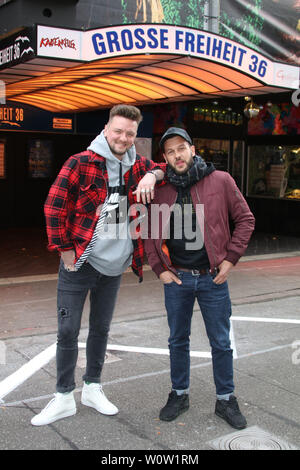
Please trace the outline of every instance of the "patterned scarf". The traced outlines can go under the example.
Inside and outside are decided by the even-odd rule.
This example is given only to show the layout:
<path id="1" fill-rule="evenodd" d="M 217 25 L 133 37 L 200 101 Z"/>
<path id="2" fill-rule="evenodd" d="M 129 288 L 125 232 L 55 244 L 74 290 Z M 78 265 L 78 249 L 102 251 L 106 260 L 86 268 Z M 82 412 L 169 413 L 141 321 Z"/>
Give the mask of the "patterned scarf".
<path id="1" fill-rule="evenodd" d="M 211 162 L 207 163 L 199 156 L 195 155 L 193 158 L 194 162 L 192 166 L 187 170 L 187 172 L 181 175 L 176 174 L 174 170 L 168 165 L 167 166 L 166 177 L 169 182 L 175 186 L 184 188 L 192 185 L 199 181 L 206 176 L 215 171 L 215 167 Z"/>

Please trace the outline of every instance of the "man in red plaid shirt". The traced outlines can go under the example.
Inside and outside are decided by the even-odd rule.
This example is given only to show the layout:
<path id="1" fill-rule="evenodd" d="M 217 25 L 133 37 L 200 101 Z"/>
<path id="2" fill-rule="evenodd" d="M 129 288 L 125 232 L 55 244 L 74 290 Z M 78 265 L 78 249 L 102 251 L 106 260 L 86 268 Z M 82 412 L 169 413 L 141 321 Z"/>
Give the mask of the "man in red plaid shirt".
<path id="1" fill-rule="evenodd" d="M 111 109 L 109 119 L 104 129 L 91 144 L 86 151 L 70 157 L 65 163 L 51 188 L 45 204 L 45 215 L 50 250 L 59 250 L 61 257 L 58 281 L 58 333 L 56 358 L 57 368 L 57 380 L 55 397 L 40 413 L 32 418 L 31 423 L 36 426 L 45 425 L 77 413 L 74 397 L 75 381 L 74 377 L 78 351 L 78 338 L 83 308 L 88 291 L 90 291 L 90 319 L 86 350 L 87 361 L 81 400 L 84 405 L 91 407 L 106 415 L 115 415 L 119 410 L 105 396 L 100 383 L 100 377 L 104 361 L 109 331 L 122 273 L 131 265 L 134 272 L 142 281 L 143 245 L 140 237 L 133 239 L 128 235 L 130 220 L 127 209 L 136 202 L 150 203 L 154 196 L 154 186 L 157 180 L 162 179 L 164 175 L 164 167 L 136 154 L 134 143 L 142 117 L 139 109 L 133 106 L 117 105 Z"/>

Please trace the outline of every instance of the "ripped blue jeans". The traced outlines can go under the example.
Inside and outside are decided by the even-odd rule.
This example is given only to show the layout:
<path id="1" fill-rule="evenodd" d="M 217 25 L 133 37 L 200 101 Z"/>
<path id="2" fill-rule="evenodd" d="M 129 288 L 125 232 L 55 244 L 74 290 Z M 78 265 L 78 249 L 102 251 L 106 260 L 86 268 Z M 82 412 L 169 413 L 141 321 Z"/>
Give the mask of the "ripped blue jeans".
<path id="1" fill-rule="evenodd" d="M 113 277 L 101 274 L 88 263 L 84 263 L 77 272 L 70 272 L 65 269 L 61 260 L 59 271 L 57 295 L 58 319 L 58 330 L 56 360 L 57 372 L 57 381 L 56 390 L 61 393 L 69 392 L 75 389 L 75 371 L 78 354 L 78 338 L 80 330 L 82 313 L 87 295 L 90 290 L 90 304 L 89 329 L 86 347 L 86 355 L 87 361 L 85 374 L 82 379 L 89 382 L 99 383 L 105 356 L 110 326 L 121 280 L 121 275 Z"/>

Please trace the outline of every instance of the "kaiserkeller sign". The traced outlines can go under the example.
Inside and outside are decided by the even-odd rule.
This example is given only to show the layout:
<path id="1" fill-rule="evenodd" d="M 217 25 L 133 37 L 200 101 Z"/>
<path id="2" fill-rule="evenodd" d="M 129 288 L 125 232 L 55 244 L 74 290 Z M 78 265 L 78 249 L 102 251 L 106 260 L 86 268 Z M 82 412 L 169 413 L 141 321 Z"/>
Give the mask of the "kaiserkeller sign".
<path id="1" fill-rule="evenodd" d="M 37 54 L 40 56 L 73 60 L 79 61 L 84 59 L 81 58 L 81 45 L 82 31 L 68 29 L 56 28 L 45 26 L 37 26 Z"/>

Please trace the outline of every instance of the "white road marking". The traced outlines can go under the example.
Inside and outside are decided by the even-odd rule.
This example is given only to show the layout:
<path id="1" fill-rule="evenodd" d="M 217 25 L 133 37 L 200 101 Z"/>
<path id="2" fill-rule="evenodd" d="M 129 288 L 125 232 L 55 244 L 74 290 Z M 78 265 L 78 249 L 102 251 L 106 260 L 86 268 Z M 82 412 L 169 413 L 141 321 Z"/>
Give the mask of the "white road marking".
<path id="1" fill-rule="evenodd" d="M 300 320 L 296 319 L 289 319 L 269 318 L 257 317 L 239 316 L 233 316 L 232 315 L 231 320 L 244 321 L 264 322 L 279 323 L 285 323 L 296 324 L 300 324 Z"/>
<path id="2" fill-rule="evenodd" d="M 54 343 L 25 364 L 15 372 L 2 381 L 0 383 L 0 401 L 7 395 L 23 383 L 53 359 L 56 354 L 56 343 Z M 114 345 L 107 344 L 107 350 L 116 350 L 130 352 L 136 352 L 152 354 L 162 354 L 169 355 L 169 349 L 150 348 Z M 212 354 L 205 352 L 201 352 L 191 351 L 191 357 L 197 357 L 210 358 Z M 87 344 L 83 343 L 78 343 L 78 348 L 85 348 Z"/>
<path id="3" fill-rule="evenodd" d="M 40 353 L 12 374 L 0 382 L 0 403 L 3 402 L 3 398 L 23 383 L 54 358 L 56 354 L 56 342 Z M 151 354 L 163 354 L 168 355 L 170 350 L 166 349 L 138 347 L 134 346 L 108 345 L 107 350 L 116 350 L 130 352 L 137 352 Z M 257 317 L 250 317 L 232 316 L 231 320 L 263 322 L 284 323 L 300 324 L 300 320 L 292 319 L 263 318 Z M 190 353 L 191 357 L 211 358 L 211 352 L 203 352 L 191 351 Z M 232 325 L 231 326 L 230 334 L 233 350 L 233 357 L 237 358 L 236 348 L 235 343 Z M 85 343 L 78 343 L 78 348 L 85 348 Z M 273 350 L 273 347 L 269 350 L 265 350 L 265 352 Z M 256 353 L 250 353 L 248 356 L 254 355 Z"/>
<path id="4" fill-rule="evenodd" d="M 47 348 L 21 367 L 15 372 L 2 381 L 0 383 L 0 399 L 3 399 L 4 397 L 23 383 L 36 372 L 46 365 L 56 354 L 56 343 Z"/>
<path id="5" fill-rule="evenodd" d="M 237 352 L 235 339 L 233 327 L 232 321 L 230 319 L 230 337 L 231 347 L 233 351 L 233 358 L 237 358 Z"/>
<path id="6" fill-rule="evenodd" d="M 169 355 L 169 349 L 153 348 L 139 347 L 131 346 L 113 345 L 109 345 L 108 343 L 107 348 L 109 350 L 132 352 L 151 354 Z M 211 358 L 211 353 L 209 352 L 204 352 L 190 351 L 190 356 L 192 357 L 196 357 Z"/>
<path id="7" fill-rule="evenodd" d="M 123 378 L 120 378 L 102 383 L 102 386 L 116 385 L 119 384 L 150 377 L 153 377 L 170 373 L 170 369 L 163 369 L 159 371 L 140 374 Z M 25 404 L 48 399 L 53 398 L 53 394 L 47 394 L 49 395 L 44 395 L 21 400 L 12 402 L 5 403 L 1 405 L 2 408 L 7 407 L 20 406 Z M 236 359 L 239 360 L 250 357 L 255 355 L 259 355 L 287 348 L 291 348 L 293 344 L 284 344 L 286 345 L 277 346 L 267 349 L 252 352 L 241 355 Z M 191 365 L 191 369 L 197 369 L 206 367 L 211 365 L 211 361 L 199 364 Z M 81 387 L 74 390 L 75 393 L 79 392 L 83 389 Z"/>

